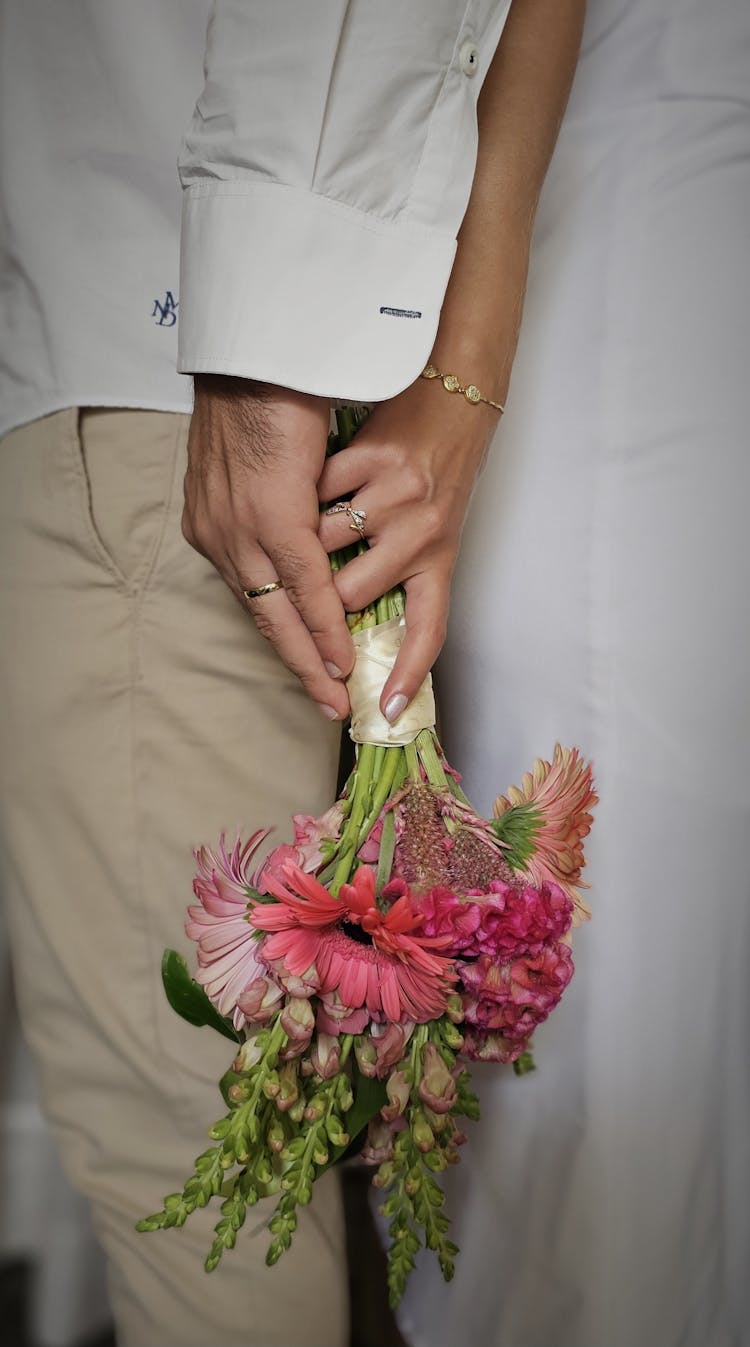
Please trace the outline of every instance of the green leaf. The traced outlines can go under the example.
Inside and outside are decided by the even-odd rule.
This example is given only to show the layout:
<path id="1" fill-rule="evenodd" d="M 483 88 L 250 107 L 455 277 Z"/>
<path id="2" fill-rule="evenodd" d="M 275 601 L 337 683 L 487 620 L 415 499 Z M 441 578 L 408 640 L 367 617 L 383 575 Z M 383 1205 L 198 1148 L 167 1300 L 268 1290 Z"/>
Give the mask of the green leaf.
<path id="1" fill-rule="evenodd" d="M 200 1027 L 208 1025 L 235 1043 L 242 1043 L 242 1037 L 234 1028 L 229 1019 L 220 1015 L 203 989 L 192 978 L 185 960 L 176 950 L 166 949 L 162 961 L 162 979 L 167 999 L 174 1010 L 189 1023 Z"/>

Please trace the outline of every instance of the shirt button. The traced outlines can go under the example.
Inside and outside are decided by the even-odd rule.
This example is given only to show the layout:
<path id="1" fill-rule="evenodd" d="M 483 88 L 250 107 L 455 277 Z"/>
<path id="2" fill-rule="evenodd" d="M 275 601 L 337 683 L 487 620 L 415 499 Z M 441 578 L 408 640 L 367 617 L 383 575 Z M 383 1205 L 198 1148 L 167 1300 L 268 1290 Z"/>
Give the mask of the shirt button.
<path id="1" fill-rule="evenodd" d="M 459 63 L 461 71 L 468 77 L 472 77 L 477 73 L 479 62 L 479 53 L 477 48 L 471 40 L 467 40 L 462 44 L 459 54 Z"/>

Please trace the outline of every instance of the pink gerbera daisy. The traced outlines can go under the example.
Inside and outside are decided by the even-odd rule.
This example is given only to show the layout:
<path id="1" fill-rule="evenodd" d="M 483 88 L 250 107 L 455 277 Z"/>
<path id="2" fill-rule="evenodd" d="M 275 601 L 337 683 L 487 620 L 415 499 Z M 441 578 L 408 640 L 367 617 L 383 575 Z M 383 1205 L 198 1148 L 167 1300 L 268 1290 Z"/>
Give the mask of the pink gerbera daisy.
<path id="1" fill-rule="evenodd" d="M 230 853 L 226 849 L 224 833 L 221 837 L 218 854 L 203 846 L 194 853 L 198 868 L 192 888 L 201 905 L 189 907 L 185 928 L 187 936 L 198 943 L 198 967 L 195 976 L 222 1015 L 232 1014 L 234 1028 L 242 1028 L 249 1020 L 236 1004 L 243 991 L 257 978 L 266 976 L 268 969 L 258 960 L 259 943 L 254 928 L 248 922 L 248 904 L 253 891 L 253 878 L 248 875 L 249 864 L 258 848 L 268 835 L 269 829 L 257 831 L 243 846 L 238 838 Z"/>
<path id="2" fill-rule="evenodd" d="M 455 977 L 450 961 L 438 952 L 446 942 L 415 933 L 421 919 L 405 893 L 384 912 L 376 905 L 374 872 L 367 866 L 358 868 L 351 884 L 344 884 L 337 899 L 312 876 L 291 864 L 284 867 L 285 883 L 270 877 L 267 891 L 279 901 L 253 905 L 249 919 L 256 928 L 270 933 L 263 942 L 263 958 L 281 963 L 288 973 L 297 978 L 315 966 L 321 997 L 337 992 L 342 1005 L 353 1011 L 363 1007 L 375 1022 L 407 1020 L 423 1023 L 442 1014 Z"/>

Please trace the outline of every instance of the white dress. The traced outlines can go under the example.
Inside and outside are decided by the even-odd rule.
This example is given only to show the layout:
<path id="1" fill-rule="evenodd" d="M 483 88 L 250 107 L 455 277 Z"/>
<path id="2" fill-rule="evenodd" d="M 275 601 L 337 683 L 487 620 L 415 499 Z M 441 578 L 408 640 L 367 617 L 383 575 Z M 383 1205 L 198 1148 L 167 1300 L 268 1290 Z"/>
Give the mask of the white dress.
<path id="1" fill-rule="evenodd" d="M 577 973 L 555 1017 L 536 1035 L 537 1074 L 519 1080 L 499 1067 L 478 1068 L 484 1114 L 447 1186 L 460 1255 L 456 1280 L 446 1289 L 430 1257 L 421 1259 L 403 1308 L 404 1331 L 420 1347 L 742 1347 L 750 1342 L 750 336 L 750 3 L 739 0 L 592 0 L 574 92 L 540 207 L 525 321 L 508 407 L 467 526 L 439 686 L 447 747 L 477 805 L 489 811 L 494 797 L 560 739 L 592 756 L 601 797 L 588 855 L 593 919 L 574 941 Z"/>

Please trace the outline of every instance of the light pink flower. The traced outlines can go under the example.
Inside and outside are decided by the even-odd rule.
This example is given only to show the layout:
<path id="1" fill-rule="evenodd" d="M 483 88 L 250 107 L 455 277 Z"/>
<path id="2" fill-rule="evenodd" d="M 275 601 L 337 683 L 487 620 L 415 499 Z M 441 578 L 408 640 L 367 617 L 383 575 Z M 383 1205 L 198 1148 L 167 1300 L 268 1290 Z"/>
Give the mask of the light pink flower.
<path id="1" fill-rule="evenodd" d="M 286 1002 L 279 1018 L 279 1024 L 287 1035 L 289 1040 L 281 1055 L 285 1060 L 299 1055 L 309 1046 L 315 1024 L 315 1016 L 308 997 L 289 997 Z"/>
<path id="2" fill-rule="evenodd" d="M 198 967 L 195 976 L 222 1015 L 231 1015 L 236 1029 L 242 1028 L 247 1022 L 247 1017 L 237 1004 L 239 996 L 257 978 L 265 975 L 267 967 L 258 959 L 259 943 L 253 927 L 248 920 L 248 906 L 252 891 L 252 880 L 248 875 L 249 862 L 269 833 L 267 829 L 258 831 L 243 845 L 238 838 L 230 852 L 226 850 L 225 835 L 221 835 L 218 853 L 203 846 L 194 853 L 197 866 L 193 887 L 200 904 L 189 908 L 185 928 L 187 936 L 198 943 Z"/>
<path id="3" fill-rule="evenodd" d="M 340 1065 L 340 1045 L 338 1037 L 318 1030 L 311 1051 L 311 1059 L 316 1073 L 324 1079 L 331 1079 L 339 1073 Z"/>
<path id="4" fill-rule="evenodd" d="M 339 839 L 344 813 L 342 801 L 338 801 L 319 817 L 297 814 L 293 816 L 294 832 L 294 843 L 300 854 L 301 859 L 297 862 L 301 868 L 311 873 L 317 870 L 323 858 L 322 843 Z"/>
<path id="5" fill-rule="evenodd" d="M 237 997 L 237 1007 L 245 1016 L 248 1022 L 255 1024 L 263 1024 L 268 1022 L 274 1015 L 284 995 L 284 989 L 269 977 L 261 975 L 248 985 Z"/>
<path id="6" fill-rule="evenodd" d="M 283 843 L 273 849 L 268 855 L 257 872 L 255 887 L 259 893 L 264 894 L 268 893 L 267 882 L 268 877 L 283 878 L 283 866 L 287 863 L 301 864 L 300 850 L 296 847 Z"/>
<path id="7" fill-rule="evenodd" d="M 369 1122 L 365 1142 L 360 1153 L 360 1158 L 365 1164 L 378 1165 L 392 1158 L 395 1127 L 383 1121 L 379 1114 Z"/>
<path id="8" fill-rule="evenodd" d="M 435 1113 L 440 1115 L 450 1112 L 456 1102 L 456 1082 L 437 1047 L 432 1043 L 427 1043 L 422 1050 L 422 1077 L 418 1088 L 419 1098 Z"/>
<path id="9" fill-rule="evenodd" d="M 271 851 L 259 869 L 254 880 L 254 886 L 260 894 L 269 893 L 266 880 L 270 877 L 283 882 L 285 865 L 290 863 L 309 873 L 314 873 L 323 861 L 323 842 L 336 840 L 340 832 L 343 815 L 343 807 L 340 801 L 318 818 L 301 814 L 293 815 L 294 833 L 294 844 L 282 843 Z"/>
<path id="10" fill-rule="evenodd" d="M 380 1116 L 386 1123 L 391 1123 L 399 1116 L 403 1115 L 409 1102 L 411 1088 L 410 1083 L 403 1070 L 397 1070 L 390 1073 L 386 1081 L 387 1104 L 381 1107 Z"/>
<path id="11" fill-rule="evenodd" d="M 402 1023 L 372 1024 L 371 1039 L 376 1055 L 375 1074 L 381 1078 L 404 1057 L 407 1043 L 414 1029 L 414 1022 L 407 1021 Z"/>

